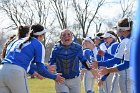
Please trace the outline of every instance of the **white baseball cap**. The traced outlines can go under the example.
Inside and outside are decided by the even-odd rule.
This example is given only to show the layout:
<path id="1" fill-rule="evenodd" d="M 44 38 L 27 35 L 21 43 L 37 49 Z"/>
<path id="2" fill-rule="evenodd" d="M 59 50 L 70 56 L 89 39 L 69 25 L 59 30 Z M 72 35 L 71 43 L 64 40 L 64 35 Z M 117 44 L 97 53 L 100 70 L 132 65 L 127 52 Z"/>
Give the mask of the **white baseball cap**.
<path id="1" fill-rule="evenodd" d="M 91 37 L 87 37 L 83 39 L 83 42 L 88 41 L 92 44 L 94 44 L 94 42 L 89 38 Z"/>
<path id="2" fill-rule="evenodd" d="M 103 36 L 103 38 L 106 38 L 111 37 L 115 39 L 117 38 L 113 35 L 109 33 L 105 33 Z"/>

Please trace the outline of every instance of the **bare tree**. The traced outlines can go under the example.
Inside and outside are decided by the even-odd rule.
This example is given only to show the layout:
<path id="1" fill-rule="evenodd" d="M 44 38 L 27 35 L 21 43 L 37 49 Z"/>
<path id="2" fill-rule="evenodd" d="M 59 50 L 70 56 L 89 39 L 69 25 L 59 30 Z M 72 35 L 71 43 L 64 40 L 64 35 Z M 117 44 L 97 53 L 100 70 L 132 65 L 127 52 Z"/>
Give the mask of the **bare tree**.
<path id="1" fill-rule="evenodd" d="M 97 7 L 95 9 L 94 14 L 93 11 L 89 11 L 89 8 L 90 0 L 85 0 L 85 4 L 84 2 L 85 7 L 82 9 L 82 6 L 80 6 L 80 2 L 79 4 L 76 0 L 73 0 L 73 6 L 75 10 L 77 18 L 78 21 L 82 29 L 83 35 L 83 37 L 86 37 L 88 33 L 89 29 L 91 25 L 91 24 L 96 17 L 96 16 L 98 12 L 98 11 L 103 4 L 104 4 L 105 0 L 102 0 L 98 1 Z"/>
<path id="2" fill-rule="evenodd" d="M 121 18 L 125 17 L 129 17 L 127 18 L 131 17 L 131 19 L 134 12 L 134 10 L 133 10 L 136 0 L 120 0 L 120 3 L 119 1 L 122 11 Z"/>
<path id="3" fill-rule="evenodd" d="M 0 31 L 0 55 L 2 51 L 3 46 L 6 40 L 4 31 L 1 29 L 1 31 Z M 1 55 L 0 56 L 1 56 Z"/>
<path id="4" fill-rule="evenodd" d="M 69 5 L 69 0 L 50 0 L 51 3 L 53 8 L 52 10 L 53 10 L 57 18 L 61 29 L 63 29 L 67 28 L 67 13 Z"/>
<path id="5" fill-rule="evenodd" d="M 34 23 L 39 23 L 43 25 L 44 26 L 46 26 L 46 20 L 48 16 L 49 12 L 48 14 L 49 10 L 49 3 L 48 5 L 48 6 L 47 6 L 45 1 L 41 0 L 33 0 L 29 2 L 29 0 L 23 0 L 25 1 L 17 0 L 12 0 L 9 2 L 2 2 L 0 6 L 0 8 L 10 19 L 10 20 L 14 23 L 10 25 L 11 28 L 11 26 L 15 28 L 20 25 L 32 25 Z"/>

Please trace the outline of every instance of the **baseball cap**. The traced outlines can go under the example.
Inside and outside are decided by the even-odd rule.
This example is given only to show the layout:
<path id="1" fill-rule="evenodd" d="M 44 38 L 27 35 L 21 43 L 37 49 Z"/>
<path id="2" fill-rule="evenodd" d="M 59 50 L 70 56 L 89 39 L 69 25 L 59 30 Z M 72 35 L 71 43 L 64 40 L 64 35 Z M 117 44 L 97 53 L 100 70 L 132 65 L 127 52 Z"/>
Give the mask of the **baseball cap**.
<path id="1" fill-rule="evenodd" d="M 117 38 L 113 35 L 109 33 L 105 33 L 103 36 L 103 38 L 107 38 L 110 37 L 115 39 Z"/>
<path id="2" fill-rule="evenodd" d="M 94 43 L 91 39 L 90 37 L 85 37 L 87 38 L 83 38 L 83 42 L 85 41 L 89 41 L 91 44 L 95 44 Z"/>

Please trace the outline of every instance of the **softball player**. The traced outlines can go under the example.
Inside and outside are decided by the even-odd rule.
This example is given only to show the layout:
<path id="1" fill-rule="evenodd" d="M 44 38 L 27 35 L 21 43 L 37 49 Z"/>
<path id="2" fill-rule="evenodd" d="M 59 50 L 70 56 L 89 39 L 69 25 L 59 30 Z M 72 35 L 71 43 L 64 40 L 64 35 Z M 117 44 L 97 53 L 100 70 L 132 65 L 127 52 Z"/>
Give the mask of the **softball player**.
<path id="1" fill-rule="evenodd" d="M 104 37 L 105 44 L 107 48 L 108 49 L 104 52 L 101 50 L 98 51 L 98 54 L 105 57 L 107 59 L 105 60 L 110 59 L 114 57 L 113 55 L 114 55 L 119 44 L 120 43 L 116 42 L 117 40 L 117 36 L 113 31 L 109 31 L 103 35 L 103 39 Z M 117 84 L 119 83 L 116 83 L 116 82 L 118 78 L 117 79 L 117 74 L 115 73 L 116 74 L 111 73 L 111 74 L 103 76 L 102 77 L 100 81 L 99 82 L 100 87 L 102 83 L 103 84 L 103 88 L 105 92 L 106 93 L 111 93 L 111 92 L 111 91 L 112 85 L 113 87 L 113 91 L 115 92 L 112 92 L 112 93 L 118 92 L 119 90 Z M 114 78 L 115 80 L 113 84 L 112 82 L 113 76 L 115 76 Z M 114 85 L 115 87 L 115 88 L 117 91 L 114 91 Z M 111 67 L 113 66 L 108 66 Z"/>
<path id="2" fill-rule="evenodd" d="M 119 79 L 121 82 L 119 83 L 124 83 L 120 85 L 120 87 L 121 93 L 131 93 L 131 86 L 132 82 L 130 78 L 130 69 L 129 65 L 130 57 L 130 46 L 131 40 L 129 39 L 130 37 L 131 32 L 132 28 L 132 23 L 134 22 L 130 21 L 130 23 L 126 17 L 125 19 L 121 20 L 122 21 L 118 23 L 118 27 L 117 28 L 125 38 L 123 39 L 119 45 L 119 46 L 116 53 L 115 54 L 115 58 L 112 59 L 105 62 L 97 62 L 99 63 L 94 62 L 93 65 L 95 67 L 96 67 L 98 63 L 99 66 L 108 66 L 113 64 L 118 63 L 118 65 L 114 67 L 110 68 L 104 68 L 99 72 L 104 75 L 109 73 L 121 71 L 119 72 L 120 76 Z M 121 62 L 124 57 L 124 59 L 122 63 Z"/>
<path id="3" fill-rule="evenodd" d="M 59 93 L 80 93 L 81 89 L 80 84 L 80 80 L 81 82 L 79 75 L 80 71 L 79 70 L 79 61 L 81 61 L 83 65 L 84 65 L 86 69 L 90 70 L 90 69 L 86 63 L 87 61 L 85 57 L 83 56 L 82 47 L 78 44 L 74 42 L 73 43 L 72 36 L 73 38 L 72 34 L 73 35 L 71 31 L 67 29 L 64 29 L 61 34 L 60 36 L 60 40 L 54 47 L 52 51 L 52 52 L 49 62 L 50 65 L 56 65 L 56 72 L 58 73 L 62 73 L 62 75 L 65 79 L 65 82 L 62 84 L 57 83 L 55 84 L 56 88 L 56 92 Z"/>
<path id="4" fill-rule="evenodd" d="M 86 39 L 85 37 L 82 43 L 83 50 L 83 54 L 86 58 L 88 61 L 90 65 L 94 59 L 94 55 L 92 50 L 95 48 L 94 42 L 88 37 Z M 81 69 L 83 69 L 85 73 L 84 74 L 84 82 L 85 92 L 88 93 L 94 93 L 93 84 L 94 84 L 94 80 L 93 76 L 91 72 L 86 70 L 83 68 Z"/>
<path id="5" fill-rule="evenodd" d="M 93 50 L 94 58 L 95 60 L 99 61 L 103 61 L 104 60 L 104 56 L 103 58 L 102 56 L 97 54 L 98 50 L 102 49 L 103 50 L 105 51 L 107 48 L 106 48 L 102 35 L 103 37 L 103 33 L 97 33 L 97 34 L 94 41 L 96 46 Z M 100 93 L 104 93 L 103 86 L 99 86 L 98 88 L 99 92 Z"/>
<path id="6" fill-rule="evenodd" d="M 44 61 L 44 54 L 45 54 L 43 45 L 41 43 L 39 40 L 43 40 L 44 35 L 46 31 L 44 30 L 43 26 L 36 24 L 38 25 L 33 25 L 31 29 L 34 31 L 32 32 L 33 36 L 28 38 L 24 38 L 18 39 L 13 40 L 7 47 L 6 51 L 6 55 L 2 62 L 2 63 L 0 66 L 0 93 L 28 93 L 28 89 L 27 82 L 26 72 L 28 72 L 30 68 L 30 65 L 33 60 L 37 63 L 36 64 L 38 67 L 39 72 L 42 72 L 48 76 L 48 78 L 54 79 L 55 80 L 59 82 L 63 82 L 65 80 L 59 75 L 55 75 L 48 72 L 48 70 L 46 70 L 43 63 Z M 36 36 L 36 38 L 32 37 L 35 36 Z"/>

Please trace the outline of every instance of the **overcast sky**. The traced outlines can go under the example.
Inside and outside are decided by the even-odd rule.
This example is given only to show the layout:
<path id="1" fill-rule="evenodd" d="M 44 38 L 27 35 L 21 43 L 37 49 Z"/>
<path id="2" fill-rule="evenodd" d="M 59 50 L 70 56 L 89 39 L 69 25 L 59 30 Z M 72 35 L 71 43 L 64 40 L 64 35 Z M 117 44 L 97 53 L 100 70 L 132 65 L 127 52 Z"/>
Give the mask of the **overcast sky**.
<path id="1" fill-rule="evenodd" d="M 121 13 L 122 12 L 118 10 L 122 10 L 121 9 L 119 4 L 113 4 L 113 3 L 109 5 L 107 4 L 105 5 L 100 8 L 98 14 L 102 15 L 103 18 L 108 20 L 109 18 L 111 20 L 112 19 L 117 15 Z M 1 26 L 0 24 L 0 29 L 4 27 L 7 27 L 8 24 L 11 24 L 7 16 L 6 16 L 2 13 L 0 13 L 0 20 Z M 72 12 L 70 12 L 69 11 L 68 16 L 71 16 L 70 19 L 67 20 L 71 20 L 71 17 L 75 17 L 73 16 L 73 12 L 71 9 Z M 107 2 L 114 2 L 115 1 L 116 3 L 117 0 L 107 0 Z M 67 21 L 71 23 L 68 24 L 73 24 L 73 22 L 71 21 Z M 98 2 L 94 2 L 94 0 L 93 1 L 92 3 L 94 4 Z M 88 34 L 90 35 L 88 36 L 90 36 L 92 32 Z M 82 2 L 81 1 L 83 0 L 80 0 L 81 4 Z M 49 23 L 49 18 L 48 21 Z M 130 1 L 132 0 L 128 0 Z M 136 5 L 135 6 L 136 8 Z"/>

